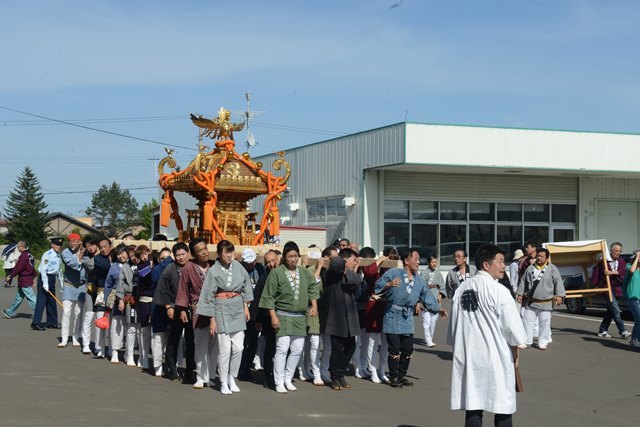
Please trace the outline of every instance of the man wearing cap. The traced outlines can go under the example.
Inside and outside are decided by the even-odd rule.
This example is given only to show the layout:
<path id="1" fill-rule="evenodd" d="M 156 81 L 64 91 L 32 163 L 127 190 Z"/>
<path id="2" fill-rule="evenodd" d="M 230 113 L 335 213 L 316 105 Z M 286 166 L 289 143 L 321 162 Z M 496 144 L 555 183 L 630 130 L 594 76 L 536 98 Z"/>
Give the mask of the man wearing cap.
<path id="1" fill-rule="evenodd" d="M 512 262 L 509 267 L 509 278 L 514 292 L 517 291 L 518 284 L 519 280 L 519 260 L 525 255 L 521 249 L 517 249 L 514 253 Z"/>
<path id="2" fill-rule="evenodd" d="M 31 327 L 33 330 L 42 331 L 47 330 L 41 324 L 42 316 L 46 306 L 47 320 L 47 327 L 58 329 L 57 310 L 55 298 L 54 300 L 56 279 L 58 276 L 62 284 L 62 277 L 60 253 L 64 240 L 60 237 L 51 239 L 51 248 L 42 255 L 38 270 L 37 295 L 36 306 Z"/>
<path id="3" fill-rule="evenodd" d="M 244 337 L 242 360 L 238 377 L 242 381 L 251 381 L 250 368 L 256 353 L 258 342 L 258 331 L 256 327 L 256 319 L 259 301 L 252 301 L 249 306 L 250 318 L 248 322 Z M 266 267 L 262 264 L 257 263 L 257 254 L 250 248 L 245 248 L 242 253 L 241 262 L 242 265 L 249 275 L 252 291 L 252 293 L 255 289 L 260 277 L 265 273 Z"/>
<path id="4" fill-rule="evenodd" d="M 77 233 L 71 233 L 67 237 L 69 247 L 62 250 L 62 259 L 64 266 L 64 283 L 62 287 L 63 315 L 61 326 L 61 340 L 57 347 L 62 348 L 67 347 L 70 326 L 73 318 L 74 329 L 72 332 L 72 340 L 73 346 L 77 347 L 81 346 L 78 337 L 81 330 L 82 322 L 81 316 L 83 301 L 80 300 L 81 295 L 86 293 L 86 274 L 82 262 L 83 251 L 81 236 Z"/>
<path id="5" fill-rule="evenodd" d="M 33 292 L 32 286 L 34 285 L 36 273 L 34 267 L 35 260 L 28 250 L 26 242 L 20 241 L 17 246 L 20 255 L 10 275 L 6 277 L 6 282 L 10 283 L 14 277 L 18 277 L 18 290 L 10 308 L 1 311 L 8 320 L 12 318 L 16 310 L 26 298 L 32 310 L 35 310 L 36 302 L 36 297 Z"/>

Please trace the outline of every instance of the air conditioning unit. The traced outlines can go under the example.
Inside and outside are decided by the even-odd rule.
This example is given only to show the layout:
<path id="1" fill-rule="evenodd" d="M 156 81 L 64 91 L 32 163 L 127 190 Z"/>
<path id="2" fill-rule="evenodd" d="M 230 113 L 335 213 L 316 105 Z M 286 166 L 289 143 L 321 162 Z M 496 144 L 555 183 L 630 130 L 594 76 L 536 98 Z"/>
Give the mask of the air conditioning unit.
<path id="1" fill-rule="evenodd" d="M 345 197 L 343 200 L 345 208 L 346 207 L 350 207 L 355 205 L 355 198 L 353 197 Z"/>
<path id="2" fill-rule="evenodd" d="M 299 210 L 299 204 L 297 203 L 290 203 L 289 206 L 289 210 L 293 212 Z"/>

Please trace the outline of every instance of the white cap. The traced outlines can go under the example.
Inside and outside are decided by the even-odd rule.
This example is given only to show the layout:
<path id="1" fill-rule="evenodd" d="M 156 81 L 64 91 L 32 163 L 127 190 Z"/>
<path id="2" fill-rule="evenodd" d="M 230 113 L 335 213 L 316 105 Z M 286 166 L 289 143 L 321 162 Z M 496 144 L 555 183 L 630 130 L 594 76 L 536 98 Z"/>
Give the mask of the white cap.
<path id="1" fill-rule="evenodd" d="M 251 263 L 255 261 L 257 257 L 256 253 L 250 248 L 245 248 L 242 253 L 242 261 L 247 263 Z"/>

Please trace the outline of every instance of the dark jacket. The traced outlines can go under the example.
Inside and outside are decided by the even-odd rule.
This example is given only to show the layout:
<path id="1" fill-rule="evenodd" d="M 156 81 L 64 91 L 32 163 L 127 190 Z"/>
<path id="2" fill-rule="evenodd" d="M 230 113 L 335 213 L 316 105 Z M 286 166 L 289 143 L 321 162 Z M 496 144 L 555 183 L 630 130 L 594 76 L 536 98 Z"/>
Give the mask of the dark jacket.
<path id="1" fill-rule="evenodd" d="M 33 257 L 28 250 L 24 250 L 20 255 L 11 273 L 11 278 L 18 277 L 18 287 L 21 288 L 31 287 L 37 274 L 34 268 L 34 261 Z"/>
<path id="2" fill-rule="evenodd" d="M 177 264 L 173 263 L 166 267 L 160 276 L 155 293 L 153 298 L 156 305 L 164 306 L 167 305 L 174 305 L 177 294 L 178 285 L 180 280 L 180 271 Z"/>
<path id="3" fill-rule="evenodd" d="M 354 337 L 360 334 L 360 327 L 356 302 L 357 294 L 362 282 L 359 276 L 354 272 L 350 270 L 345 270 L 345 260 L 339 257 L 331 259 L 329 267 L 326 273 L 324 293 L 326 299 L 327 309 L 327 322 L 324 332 L 329 335 L 333 335 L 341 337 Z"/>

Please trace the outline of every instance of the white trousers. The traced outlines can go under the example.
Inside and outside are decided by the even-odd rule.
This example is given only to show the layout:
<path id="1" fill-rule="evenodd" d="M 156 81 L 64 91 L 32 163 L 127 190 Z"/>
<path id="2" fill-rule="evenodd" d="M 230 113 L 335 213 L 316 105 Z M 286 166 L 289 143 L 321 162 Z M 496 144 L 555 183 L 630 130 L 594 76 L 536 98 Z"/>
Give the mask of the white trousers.
<path id="1" fill-rule="evenodd" d="M 215 378 L 216 369 L 218 357 L 218 348 L 216 338 L 211 336 L 208 327 L 194 329 L 194 359 L 196 367 L 196 379 L 205 383 L 209 383 L 210 378 Z"/>
<path id="2" fill-rule="evenodd" d="M 218 370 L 221 383 L 226 383 L 228 375 L 237 378 L 242 358 L 244 338 L 244 331 L 239 331 L 230 334 L 220 333 L 217 335 L 218 351 Z"/>
<path id="3" fill-rule="evenodd" d="M 167 341 L 168 337 L 168 331 L 153 333 L 152 340 L 153 365 L 156 369 L 162 366 L 164 360 L 163 358 L 165 351 Z"/>
<path id="4" fill-rule="evenodd" d="M 92 334 L 93 322 L 94 318 L 93 303 L 92 297 L 88 294 L 84 294 L 85 300 L 82 305 L 83 305 L 83 312 L 82 333 L 82 343 L 84 347 L 89 347 L 91 339 Z"/>
<path id="5" fill-rule="evenodd" d="M 138 340 L 140 349 L 142 347 L 139 340 L 140 336 L 140 323 L 126 323 L 126 345 L 125 362 L 129 363 L 134 360 L 134 352 L 136 340 Z M 141 359 L 143 357 L 142 350 L 141 351 L 140 355 Z"/>
<path id="6" fill-rule="evenodd" d="M 107 330 L 98 328 L 94 324 L 94 346 L 96 353 L 102 350 L 103 345 L 107 345 L 105 340 Z M 95 320 L 99 319 L 103 317 L 105 313 L 104 311 L 95 312 Z"/>
<path id="7" fill-rule="evenodd" d="M 524 325 L 527 336 L 527 345 L 531 345 L 533 341 L 536 323 L 538 324 L 538 345 L 545 346 L 551 341 L 551 330 L 550 326 L 551 322 L 551 316 L 552 312 L 547 310 L 542 310 L 530 307 L 526 307 L 524 313 Z"/>
<path id="8" fill-rule="evenodd" d="M 63 313 L 61 325 L 61 329 L 62 343 L 66 344 L 68 341 L 71 323 L 73 322 L 73 341 L 75 344 L 78 340 L 80 326 L 80 322 L 82 307 L 81 302 L 74 300 L 63 300 Z M 72 317 L 72 312 L 73 314 L 73 320 Z"/>
<path id="9" fill-rule="evenodd" d="M 330 335 L 326 334 L 320 334 L 320 340 L 322 345 L 321 354 L 320 365 L 320 369 L 322 377 L 327 379 L 330 378 L 329 370 L 331 351 L 331 342 Z"/>
<path id="10" fill-rule="evenodd" d="M 424 333 L 425 341 L 428 346 L 433 345 L 433 339 L 435 328 L 439 315 L 438 313 L 432 313 L 425 309 L 421 314 L 422 322 Z"/>
<path id="11" fill-rule="evenodd" d="M 122 348 L 124 339 L 124 323 L 122 315 L 114 315 L 111 320 L 110 335 L 111 351 L 116 352 Z"/>
<path id="12" fill-rule="evenodd" d="M 386 341 L 386 334 L 378 333 L 369 333 L 367 343 L 367 355 L 370 371 L 377 369 L 379 373 L 384 374 L 388 356 L 388 347 Z"/>
<path id="13" fill-rule="evenodd" d="M 141 363 L 144 367 L 148 367 L 148 363 L 151 346 L 151 325 L 149 325 L 144 327 L 140 327 L 139 344 L 139 348 Z"/>
<path id="14" fill-rule="evenodd" d="M 320 335 L 316 334 L 306 335 L 305 341 L 304 352 L 304 370 L 312 374 L 316 378 L 320 378 Z"/>
<path id="15" fill-rule="evenodd" d="M 360 328 L 360 334 L 356 336 L 356 347 L 353 355 L 351 361 L 355 368 L 366 369 L 366 350 L 367 334 L 365 328 Z"/>
<path id="16" fill-rule="evenodd" d="M 274 381 L 277 386 L 281 386 L 286 382 L 292 381 L 294 374 L 304 346 L 305 337 L 299 336 L 282 336 L 276 338 L 276 351 L 274 361 Z M 289 356 L 286 354 L 290 352 Z"/>

